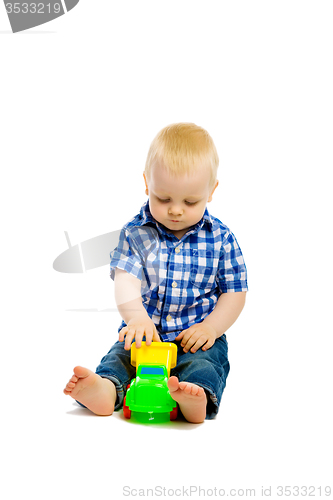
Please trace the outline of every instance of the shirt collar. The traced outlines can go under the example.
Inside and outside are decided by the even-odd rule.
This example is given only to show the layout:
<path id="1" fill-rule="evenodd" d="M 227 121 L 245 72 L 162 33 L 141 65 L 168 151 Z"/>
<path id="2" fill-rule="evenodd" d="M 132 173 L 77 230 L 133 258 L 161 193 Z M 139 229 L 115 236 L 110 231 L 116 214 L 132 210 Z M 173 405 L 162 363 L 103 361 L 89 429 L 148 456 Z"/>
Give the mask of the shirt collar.
<path id="1" fill-rule="evenodd" d="M 139 223 L 140 226 L 147 225 L 145 224 L 151 223 L 158 227 L 160 227 L 160 226 L 151 214 L 149 207 L 149 200 L 147 200 L 142 206 L 140 212 L 140 216 L 141 220 Z M 209 230 L 212 231 L 213 229 L 213 222 L 206 206 L 202 219 L 192 228 L 196 230 L 201 229 L 201 228 L 205 222 Z"/>

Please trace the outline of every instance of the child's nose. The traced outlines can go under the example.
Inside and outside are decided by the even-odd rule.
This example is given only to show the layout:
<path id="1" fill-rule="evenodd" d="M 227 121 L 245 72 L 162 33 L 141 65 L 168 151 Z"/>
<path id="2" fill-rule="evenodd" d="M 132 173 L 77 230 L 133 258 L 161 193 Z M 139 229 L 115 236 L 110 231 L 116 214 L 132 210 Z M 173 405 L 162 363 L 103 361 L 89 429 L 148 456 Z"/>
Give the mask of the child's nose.
<path id="1" fill-rule="evenodd" d="M 169 211 L 170 215 L 182 215 L 183 211 L 181 207 L 175 205 L 171 207 L 170 207 Z"/>

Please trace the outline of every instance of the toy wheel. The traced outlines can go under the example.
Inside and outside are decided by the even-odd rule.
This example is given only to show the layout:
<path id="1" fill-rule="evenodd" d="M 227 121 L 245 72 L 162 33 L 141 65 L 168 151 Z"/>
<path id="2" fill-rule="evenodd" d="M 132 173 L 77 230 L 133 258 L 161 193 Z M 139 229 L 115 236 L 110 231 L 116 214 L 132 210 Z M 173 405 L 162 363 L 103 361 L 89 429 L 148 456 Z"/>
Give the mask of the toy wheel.
<path id="1" fill-rule="evenodd" d="M 177 418 L 178 412 L 178 404 L 170 413 L 170 420 L 175 420 Z"/>
<path id="2" fill-rule="evenodd" d="M 131 417 L 131 411 L 127 405 L 126 407 L 126 397 L 125 395 L 123 406 L 123 413 L 125 417 L 125 418 L 130 419 Z"/>

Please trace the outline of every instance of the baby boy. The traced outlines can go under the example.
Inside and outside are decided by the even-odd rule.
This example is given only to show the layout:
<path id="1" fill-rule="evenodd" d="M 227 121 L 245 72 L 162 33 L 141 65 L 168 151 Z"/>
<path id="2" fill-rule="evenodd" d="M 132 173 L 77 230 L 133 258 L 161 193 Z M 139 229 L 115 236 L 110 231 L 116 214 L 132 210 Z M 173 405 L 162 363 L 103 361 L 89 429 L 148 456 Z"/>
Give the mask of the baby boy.
<path id="1" fill-rule="evenodd" d="M 80 366 L 74 367 L 74 373 L 64 389 L 65 393 L 98 415 L 109 415 L 122 406 L 127 386 L 135 375 L 135 369 L 130 363 L 130 348 L 133 341 L 140 347 L 143 338 L 148 346 L 154 341 L 174 342 L 178 347 L 177 364 L 171 371 L 168 385 L 171 396 L 177 403 L 186 420 L 195 424 L 214 417 L 218 411 L 229 370 L 227 339 L 225 333 L 236 320 L 244 307 L 247 288 L 247 275 L 243 257 L 234 234 L 218 219 L 209 214 L 206 205 L 210 202 L 219 183 L 217 179 L 218 157 L 215 146 L 209 134 L 202 128 L 190 123 L 177 123 L 161 130 L 152 143 L 147 157 L 144 178 L 148 199 L 136 216 L 122 228 L 117 248 L 111 252 L 111 277 L 115 282 L 115 294 L 117 306 L 123 321 L 119 329 L 119 339 L 102 359 L 95 372 Z"/>

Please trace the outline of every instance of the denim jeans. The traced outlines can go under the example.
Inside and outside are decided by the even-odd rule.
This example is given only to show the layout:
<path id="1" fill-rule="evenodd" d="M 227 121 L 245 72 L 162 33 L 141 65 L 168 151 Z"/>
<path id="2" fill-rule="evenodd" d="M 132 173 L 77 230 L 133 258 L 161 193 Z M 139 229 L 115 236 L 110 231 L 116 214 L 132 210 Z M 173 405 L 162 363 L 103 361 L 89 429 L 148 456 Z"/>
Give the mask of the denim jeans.
<path id="1" fill-rule="evenodd" d="M 217 338 L 213 346 L 206 351 L 199 350 L 195 353 L 188 352 L 184 353 L 179 341 L 173 341 L 177 346 L 177 364 L 175 368 L 171 369 L 170 376 L 175 375 L 181 381 L 186 381 L 201 386 L 205 390 L 207 397 L 207 402 L 206 419 L 211 419 L 215 417 L 218 411 L 222 395 L 226 382 L 230 367 L 228 360 L 228 346 L 226 336 L 222 335 L 221 337 Z M 96 370 L 97 374 L 112 381 L 116 385 L 117 397 L 115 411 L 122 407 L 127 386 L 134 377 L 137 369 L 130 364 L 130 350 L 124 350 L 124 342 L 117 341 L 111 348 L 109 352 L 104 356 Z"/>

